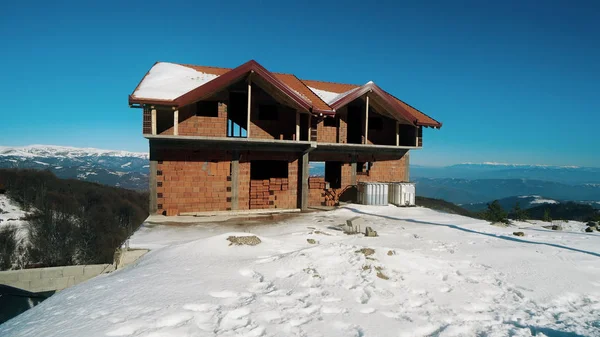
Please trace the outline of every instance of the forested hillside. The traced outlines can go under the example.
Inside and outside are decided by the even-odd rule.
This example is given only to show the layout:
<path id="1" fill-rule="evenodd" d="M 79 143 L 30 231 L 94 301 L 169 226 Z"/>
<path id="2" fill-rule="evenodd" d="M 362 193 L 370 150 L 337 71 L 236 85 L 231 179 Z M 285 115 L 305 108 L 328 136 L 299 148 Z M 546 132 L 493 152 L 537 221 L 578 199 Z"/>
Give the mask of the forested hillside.
<path id="1" fill-rule="evenodd" d="M 144 221 L 148 214 L 148 194 L 130 190 L 71 179 L 60 179 L 48 171 L 8 169 L 0 169 L 0 186 L 3 186 L 9 198 L 18 204 L 27 214 L 24 218 L 25 228 L 28 232 L 25 239 L 19 241 L 10 225 L 3 224 L 0 231 L 0 241 L 9 244 L 15 241 L 16 249 L 12 251 L 13 255 L 5 256 L 11 252 L 3 250 L 2 264 L 14 268 L 22 268 L 30 266 L 51 266 L 79 264 L 112 263 L 115 249 Z"/>

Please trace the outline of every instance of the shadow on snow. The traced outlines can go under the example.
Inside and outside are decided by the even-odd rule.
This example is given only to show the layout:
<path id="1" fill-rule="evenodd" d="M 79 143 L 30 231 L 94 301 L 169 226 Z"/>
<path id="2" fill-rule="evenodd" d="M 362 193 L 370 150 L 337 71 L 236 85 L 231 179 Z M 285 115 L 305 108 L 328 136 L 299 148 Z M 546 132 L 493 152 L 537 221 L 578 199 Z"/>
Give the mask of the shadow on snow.
<path id="1" fill-rule="evenodd" d="M 600 253 L 592 252 L 570 247 L 557 244 L 548 243 L 531 241 L 525 240 L 510 236 L 492 234 L 478 231 L 457 226 L 458 225 L 436 223 L 412 219 L 393 217 L 391 216 L 381 215 L 365 212 L 354 208 L 348 207 L 343 207 L 355 213 L 383 218 L 393 220 L 397 220 L 410 222 L 419 224 L 441 226 L 450 228 L 470 233 L 484 235 L 489 237 L 511 241 L 528 244 L 549 246 L 551 247 L 568 250 L 585 254 L 591 255 L 596 257 L 600 257 Z"/>

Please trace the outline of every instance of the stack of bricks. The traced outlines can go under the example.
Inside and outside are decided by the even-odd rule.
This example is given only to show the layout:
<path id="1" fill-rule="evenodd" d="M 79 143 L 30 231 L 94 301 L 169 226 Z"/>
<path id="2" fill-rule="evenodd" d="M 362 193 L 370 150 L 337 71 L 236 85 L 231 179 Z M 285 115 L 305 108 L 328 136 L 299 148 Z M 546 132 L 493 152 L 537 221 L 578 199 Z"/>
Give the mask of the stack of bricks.
<path id="1" fill-rule="evenodd" d="M 270 194 L 269 189 L 269 180 L 251 180 L 250 195 L 250 208 L 253 209 L 269 208 L 269 198 Z"/>
<path id="2" fill-rule="evenodd" d="M 326 199 L 327 191 L 325 190 L 326 184 L 324 177 L 309 177 L 309 205 L 313 206 L 324 205 L 324 200 Z"/>
<path id="3" fill-rule="evenodd" d="M 250 187 L 250 209 L 255 209 L 276 208 L 280 205 L 278 201 L 288 201 L 281 198 L 287 198 L 287 193 L 277 193 L 283 191 L 288 191 L 289 187 L 289 182 L 287 178 L 272 178 L 264 180 L 251 180 Z"/>
<path id="4" fill-rule="evenodd" d="M 326 185 L 325 178 L 323 177 L 309 177 L 309 189 L 325 189 Z"/>
<path id="5" fill-rule="evenodd" d="M 289 180 L 286 178 L 270 178 L 269 183 L 269 190 L 272 191 L 285 191 L 289 189 Z"/>

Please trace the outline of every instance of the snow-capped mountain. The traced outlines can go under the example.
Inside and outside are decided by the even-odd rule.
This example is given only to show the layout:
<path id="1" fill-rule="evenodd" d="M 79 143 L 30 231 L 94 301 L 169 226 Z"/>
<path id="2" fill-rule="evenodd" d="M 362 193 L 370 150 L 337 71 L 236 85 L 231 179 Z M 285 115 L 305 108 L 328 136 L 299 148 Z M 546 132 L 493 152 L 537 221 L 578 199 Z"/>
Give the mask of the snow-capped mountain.
<path id="1" fill-rule="evenodd" d="M 511 210 L 518 202 L 521 209 L 526 209 L 543 205 L 552 205 L 561 203 L 561 201 L 545 197 L 538 195 L 523 195 L 519 196 L 515 196 L 503 198 L 497 200 L 500 204 L 505 210 Z M 487 202 L 475 203 L 471 203 L 460 205 L 468 210 L 475 211 L 482 211 L 486 209 L 488 203 L 493 202 L 491 200 Z"/>
<path id="2" fill-rule="evenodd" d="M 139 190 L 147 190 L 148 182 L 149 161 L 147 153 L 141 153 L 113 150 L 104 150 L 92 148 L 81 148 L 45 145 L 32 145 L 21 147 L 0 147 L 0 168 L 24 168 L 49 170 L 61 178 L 72 178 L 109 185 Z"/>

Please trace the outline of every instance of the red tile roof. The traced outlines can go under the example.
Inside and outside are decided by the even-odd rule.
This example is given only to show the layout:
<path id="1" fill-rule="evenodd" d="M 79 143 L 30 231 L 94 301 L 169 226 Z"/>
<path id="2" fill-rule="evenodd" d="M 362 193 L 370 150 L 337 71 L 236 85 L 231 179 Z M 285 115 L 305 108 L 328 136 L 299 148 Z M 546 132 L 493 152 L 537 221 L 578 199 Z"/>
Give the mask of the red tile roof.
<path id="1" fill-rule="evenodd" d="M 295 91 L 299 93 L 308 99 L 313 103 L 314 108 L 320 111 L 330 111 L 331 109 L 324 101 L 311 90 L 299 79 L 295 75 L 291 74 L 274 73 L 275 77 L 276 77 L 287 85 Z"/>
<path id="2" fill-rule="evenodd" d="M 243 72 L 252 70 L 256 67 L 260 70 L 262 74 L 274 82 L 275 86 L 284 91 L 293 99 L 297 100 L 299 105 L 304 106 L 304 101 L 312 104 L 311 110 L 315 113 L 335 114 L 335 110 L 314 92 L 309 88 L 340 94 L 362 86 L 357 85 L 313 80 L 304 80 L 298 79 L 294 74 L 274 73 L 268 71 L 254 61 L 249 61 L 243 65 L 234 69 L 226 68 L 180 64 L 179 65 L 187 67 L 203 73 L 217 75 L 216 79 L 205 84 L 171 101 L 166 100 L 154 100 L 143 98 L 136 98 L 134 94 L 130 95 L 130 104 L 162 104 L 167 102 L 182 105 L 188 104 L 199 95 L 207 95 L 211 90 L 215 90 L 217 85 L 224 84 Z M 418 125 L 440 128 L 442 124 L 415 108 L 387 92 L 381 90 L 387 97 L 383 97 L 386 101 L 390 100 L 399 106 L 399 115 L 408 119 Z M 237 72 L 235 74 L 231 73 L 233 69 Z M 221 78 L 224 74 L 228 75 Z"/>

